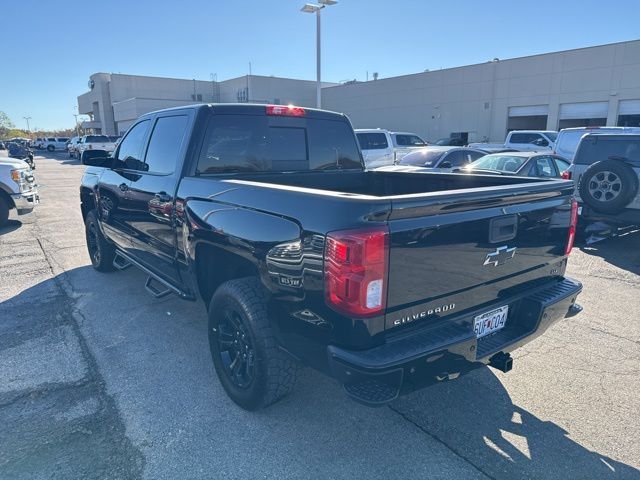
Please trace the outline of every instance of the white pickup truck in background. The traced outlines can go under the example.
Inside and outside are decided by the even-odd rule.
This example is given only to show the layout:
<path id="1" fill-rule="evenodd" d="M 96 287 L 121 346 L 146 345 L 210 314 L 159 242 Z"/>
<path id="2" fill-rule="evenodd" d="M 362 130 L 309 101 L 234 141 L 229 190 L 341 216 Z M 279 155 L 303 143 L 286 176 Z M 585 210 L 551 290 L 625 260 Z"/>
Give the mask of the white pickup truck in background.
<path id="1" fill-rule="evenodd" d="M 83 152 L 87 150 L 104 150 L 108 152 L 113 152 L 116 147 L 116 143 L 111 140 L 105 135 L 85 135 L 79 139 L 75 147 L 77 158 L 82 159 Z"/>
<path id="2" fill-rule="evenodd" d="M 383 129 L 354 129 L 364 158 L 366 168 L 375 168 L 383 166 L 396 164 L 407 154 L 418 149 L 426 147 L 428 143 L 414 133 L 402 132 L 393 132 Z"/>
<path id="3" fill-rule="evenodd" d="M 479 149 L 489 152 L 498 152 L 506 150 L 527 151 L 536 151 L 553 150 L 558 133 L 555 131 L 531 130 L 515 130 L 509 132 L 504 143 L 470 143 L 467 147 Z"/>

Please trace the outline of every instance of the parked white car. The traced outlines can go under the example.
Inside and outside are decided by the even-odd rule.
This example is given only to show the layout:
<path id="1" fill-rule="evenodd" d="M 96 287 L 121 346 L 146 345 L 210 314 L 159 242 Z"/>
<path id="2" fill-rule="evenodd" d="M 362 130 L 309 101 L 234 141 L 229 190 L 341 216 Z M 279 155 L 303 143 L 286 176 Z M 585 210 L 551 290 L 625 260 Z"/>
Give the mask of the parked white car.
<path id="1" fill-rule="evenodd" d="M 356 129 L 355 132 L 358 139 L 365 163 L 366 168 L 375 168 L 386 165 L 392 165 L 398 162 L 407 154 L 418 149 L 426 147 L 429 144 L 416 134 L 405 132 L 392 132 L 382 129 Z"/>
<path id="2" fill-rule="evenodd" d="M 108 152 L 113 152 L 116 147 L 116 143 L 110 140 L 109 136 L 103 135 L 86 135 L 80 138 L 76 146 L 76 151 L 78 158 L 82 159 L 82 152 L 89 150 L 104 150 Z"/>
<path id="3" fill-rule="evenodd" d="M 40 149 L 44 148 L 44 144 L 46 140 L 46 138 L 42 137 L 38 137 L 31 141 L 29 146 L 33 148 Z"/>
<path id="4" fill-rule="evenodd" d="M 555 143 L 554 152 L 572 162 L 581 139 L 584 135 L 592 133 L 597 134 L 640 134 L 640 128 L 636 127 L 578 127 L 563 129 L 559 132 Z"/>
<path id="5" fill-rule="evenodd" d="M 557 138 L 558 132 L 554 131 L 532 130 L 515 130 L 509 132 L 504 143 L 470 143 L 467 147 L 479 149 L 490 152 L 495 152 L 507 150 L 526 151 L 538 151 L 553 150 Z"/>
<path id="6" fill-rule="evenodd" d="M 44 142 L 40 148 L 43 148 L 50 152 L 57 150 L 66 150 L 66 145 L 69 140 L 69 137 L 48 137 L 44 139 Z"/>
<path id="7" fill-rule="evenodd" d="M 74 158 L 75 154 L 77 153 L 77 149 L 78 143 L 81 137 L 77 136 L 73 136 L 67 144 L 66 148 L 70 158 Z"/>

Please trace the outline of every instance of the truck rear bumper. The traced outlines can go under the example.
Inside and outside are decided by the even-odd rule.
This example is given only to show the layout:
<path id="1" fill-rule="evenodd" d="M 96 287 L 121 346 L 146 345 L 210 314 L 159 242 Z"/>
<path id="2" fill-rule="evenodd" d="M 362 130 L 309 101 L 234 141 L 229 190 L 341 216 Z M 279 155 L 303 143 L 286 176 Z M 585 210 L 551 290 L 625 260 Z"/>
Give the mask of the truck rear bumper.
<path id="1" fill-rule="evenodd" d="M 477 368 L 487 365 L 492 357 L 507 353 L 529 342 L 547 330 L 553 323 L 576 314 L 580 309 L 575 303 L 577 296 L 582 291 L 582 285 L 574 280 L 566 278 L 554 284 L 525 295 L 499 301 L 482 309 L 452 318 L 435 325 L 405 334 L 399 334 L 382 345 L 363 351 L 348 350 L 334 346 L 328 346 L 327 352 L 332 375 L 343 384 L 347 393 L 355 400 L 371 406 L 386 404 L 401 395 L 435 383 L 456 378 Z M 473 329 L 474 316 L 505 304 L 509 305 L 510 313 L 504 328 L 478 340 Z"/>

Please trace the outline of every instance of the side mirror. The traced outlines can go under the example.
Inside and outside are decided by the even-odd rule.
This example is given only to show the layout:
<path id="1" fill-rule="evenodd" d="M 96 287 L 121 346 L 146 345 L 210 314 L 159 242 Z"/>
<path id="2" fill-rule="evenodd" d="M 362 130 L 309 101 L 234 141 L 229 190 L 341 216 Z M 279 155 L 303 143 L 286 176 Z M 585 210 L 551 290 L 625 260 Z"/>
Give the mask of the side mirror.
<path id="1" fill-rule="evenodd" d="M 452 163 L 448 161 L 445 161 L 438 165 L 439 168 L 451 168 L 453 167 Z"/>
<path id="2" fill-rule="evenodd" d="M 541 146 L 545 147 L 549 145 L 549 143 L 547 140 L 540 138 L 533 142 L 533 144 L 537 146 Z"/>
<path id="3" fill-rule="evenodd" d="M 113 159 L 107 151 L 103 150 L 85 150 L 81 155 L 81 162 L 83 165 L 100 167 L 111 168 L 113 161 Z"/>

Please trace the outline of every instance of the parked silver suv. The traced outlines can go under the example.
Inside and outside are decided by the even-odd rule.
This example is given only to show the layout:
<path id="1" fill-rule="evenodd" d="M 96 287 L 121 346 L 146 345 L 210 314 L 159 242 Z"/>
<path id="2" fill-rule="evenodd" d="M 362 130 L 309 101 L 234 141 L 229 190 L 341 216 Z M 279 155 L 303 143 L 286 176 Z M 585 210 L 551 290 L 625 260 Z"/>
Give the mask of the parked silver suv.
<path id="1" fill-rule="evenodd" d="M 640 223 L 640 135 L 618 134 L 589 134 L 582 137 L 577 149 L 572 165 L 569 170 L 571 178 L 576 182 L 577 188 L 576 196 L 583 207 L 582 216 L 587 218 L 600 219 L 616 223 Z"/>

